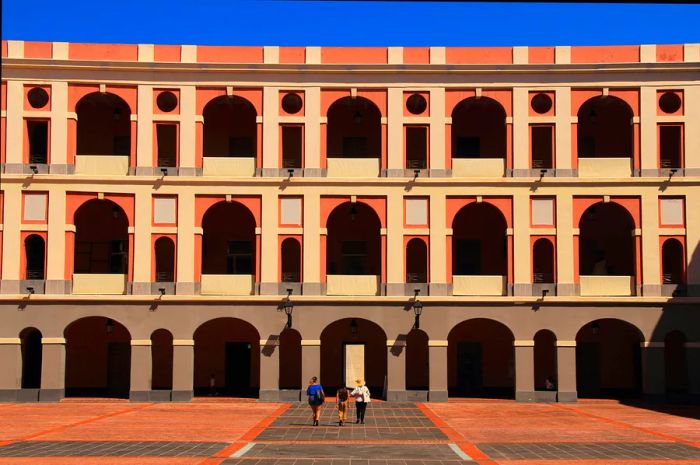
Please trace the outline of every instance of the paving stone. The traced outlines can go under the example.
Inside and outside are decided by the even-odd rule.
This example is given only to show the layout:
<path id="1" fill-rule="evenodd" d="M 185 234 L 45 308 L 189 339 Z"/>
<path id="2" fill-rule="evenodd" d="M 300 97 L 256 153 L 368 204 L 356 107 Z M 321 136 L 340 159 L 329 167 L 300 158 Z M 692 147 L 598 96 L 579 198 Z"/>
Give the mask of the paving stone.
<path id="1" fill-rule="evenodd" d="M 20 441 L 0 448 L 0 457 L 64 456 L 151 456 L 188 456 L 205 457 L 213 455 L 228 445 L 228 443 L 190 442 L 181 443 L 175 442 L 117 442 L 95 441 Z"/>
<path id="2" fill-rule="evenodd" d="M 517 460 L 530 460 L 541 459 L 558 460 L 569 459 L 576 460 L 597 459 L 620 460 L 647 459 L 673 459 L 677 460 L 688 459 L 700 459 L 700 449 L 684 444 L 666 442 L 668 443 L 567 443 L 503 444 L 496 443 L 486 444 L 477 444 L 478 448 L 492 459 Z"/>

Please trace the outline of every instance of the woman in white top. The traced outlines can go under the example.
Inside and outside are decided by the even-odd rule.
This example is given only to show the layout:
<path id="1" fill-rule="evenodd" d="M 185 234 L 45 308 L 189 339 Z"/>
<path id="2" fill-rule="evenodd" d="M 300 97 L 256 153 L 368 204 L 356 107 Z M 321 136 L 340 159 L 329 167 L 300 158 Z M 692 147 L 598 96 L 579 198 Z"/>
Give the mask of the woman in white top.
<path id="1" fill-rule="evenodd" d="M 349 394 L 355 398 L 356 412 L 356 424 L 359 423 L 364 424 L 364 420 L 367 403 L 371 402 L 369 389 L 367 388 L 363 379 L 358 379 L 354 382 L 356 383 L 356 388 Z"/>

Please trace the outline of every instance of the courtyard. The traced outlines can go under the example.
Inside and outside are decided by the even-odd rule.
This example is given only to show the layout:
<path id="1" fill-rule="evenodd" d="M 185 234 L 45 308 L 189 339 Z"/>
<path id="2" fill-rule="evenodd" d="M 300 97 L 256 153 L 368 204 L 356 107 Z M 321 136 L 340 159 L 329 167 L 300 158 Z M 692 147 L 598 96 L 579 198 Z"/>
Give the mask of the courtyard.
<path id="1" fill-rule="evenodd" d="M 246 399 L 203 399 L 187 403 L 133 403 L 112 400 L 72 399 L 56 403 L 20 403 L 0 404 L 0 464 L 93 465 L 407 465 L 654 465 L 700 464 L 700 406 L 625 404 L 611 400 L 583 400 L 573 404 L 529 404 L 490 399 L 453 400 L 447 403 L 407 403 L 373 402 L 368 409 L 365 425 L 354 424 L 354 409 L 349 410 L 352 421 L 339 428 L 332 400 L 324 407 L 320 427 L 311 426 L 309 408 L 303 403 L 263 403 Z"/>

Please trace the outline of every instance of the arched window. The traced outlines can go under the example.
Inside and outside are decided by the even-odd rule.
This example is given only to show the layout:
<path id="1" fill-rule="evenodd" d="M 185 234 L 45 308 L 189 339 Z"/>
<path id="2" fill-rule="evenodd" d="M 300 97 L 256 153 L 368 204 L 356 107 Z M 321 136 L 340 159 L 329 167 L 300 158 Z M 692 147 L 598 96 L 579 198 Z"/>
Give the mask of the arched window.
<path id="1" fill-rule="evenodd" d="M 255 235 L 255 218 L 248 208 L 237 202 L 219 202 L 208 209 L 202 220 L 203 235 L 202 240 L 202 274 L 251 275 L 255 273 L 256 246 Z"/>
<path id="2" fill-rule="evenodd" d="M 406 248 L 406 283 L 427 283 L 428 257 L 428 253 L 426 244 L 422 239 L 414 238 L 409 241 Z"/>
<path id="3" fill-rule="evenodd" d="M 120 97 L 114 94 L 94 92 L 85 96 L 76 104 L 77 122 L 77 155 L 129 155 L 131 147 L 131 111 L 128 104 Z"/>
<path id="4" fill-rule="evenodd" d="M 579 223 L 580 234 L 579 241 L 579 271 L 581 275 L 634 276 L 635 272 L 635 262 L 634 239 L 632 235 L 634 228 L 634 222 L 628 211 L 623 206 L 610 202 L 608 203 L 598 203 L 591 206 L 584 212 Z"/>
<path id="5" fill-rule="evenodd" d="M 333 210 L 327 219 L 327 275 L 381 275 L 381 253 L 380 219 L 371 207 L 360 202 L 354 203 L 347 202 L 340 205 Z"/>
<path id="6" fill-rule="evenodd" d="M 627 103 L 617 97 L 609 96 L 600 96 L 589 99 L 581 106 L 578 112 L 577 136 L 578 140 L 578 157 L 583 158 L 614 158 L 618 157 L 629 158 L 633 157 L 633 127 L 631 123 L 633 115 L 632 110 Z"/>
<path id="7" fill-rule="evenodd" d="M 174 282 L 175 275 L 175 249 L 174 242 L 169 237 L 161 237 L 155 241 L 156 277 L 155 278 L 156 282 Z"/>
<path id="8" fill-rule="evenodd" d="M 26 260 L 26 280 L 43 280 L 45 277 L 44 271 L 45 267 L 45 246 L 44 239 L 38 235 L 30 235 L 24 240 Z"/>
<path id="9" fill-rule="evenodd" d="M 107 200 L 94 199 L 82 204 L 75 213 L 74 220 L 76 229 L 74 259 L 74 272 L 92 274 L 127 274 L 128 266 L 128 219 L 124 211 L 117 204 Z"/>
<path id="10" fill-rule="evenodd" d="M 282 282 L 301 282 L 301 247 L 297 239 L 287 238 L 282 243 L 281 247 L 282 269 Z"/>
<path id="11" fill-rule="evenodd" d="M 204 107 L 203 114 L 204 123 L 203 128 L 203 157 L 221 157 L 254 158 L 257 154 L 257 125 L 256 121 L 257 113 L 254 106 L 247 99 L 237 96 L 221 96 L 212 100 Z"/>
<path id="12" fill-rule="evenodd" d="M 507 266 L 508 258 L 506 236 L 507 223 L 502 213 L 493 205 L 486 203 L 478 203 L 474 202 L 467 205 L 458 212 L 453 221 L 453 261 L 452 265 L 453 275 L 494 275 L 505 276 L 507 272 Z"/>
<path id="13" fill-rule="evenodd" d="M 544 238 L 536 240 L 533 246 L 533 283 L 554 283 L 554 269 L 555 265 L 554 254 L 554 248 L 552 242 Z"/>
<path id="14" fill-rule="evenodd" d="M 454 109 L 452 113 L 452 158 L 505 158 L 507 141 L 506 130 L 506 114 L 504 109 L 497 101 L 487 97 L 471 97 L 460 102 Z"/>
<path id="15" fill-rule="evenodd" d="M 382 149 L 381 144 L 381 113 L 375 104 L 366 98 L 359 97 L 355 98 L 347 97 L 338 100 L 331 105 L 327 114 L 328 121 L 327 128 L 327 158 L 380 158 Z"/>
<path id="16" fill-rule="evenodd" d="M 665 241 L 662 247 L 662 266 L 663 284 L 683 284 L 685 281 L 685 273 L 683 245 L 676 239 L 671 238 Z"/>

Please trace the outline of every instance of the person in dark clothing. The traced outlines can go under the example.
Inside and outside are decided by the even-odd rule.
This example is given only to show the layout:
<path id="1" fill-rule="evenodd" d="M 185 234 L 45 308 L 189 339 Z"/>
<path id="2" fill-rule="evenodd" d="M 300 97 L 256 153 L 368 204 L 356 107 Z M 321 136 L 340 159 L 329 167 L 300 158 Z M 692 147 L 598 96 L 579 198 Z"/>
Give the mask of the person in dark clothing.
<path id="1" fill-rule="evenodd" d="M 310 381 L 306 391 L 308 398 L 308 402 L 312 410 L 313 425 L 318 427 L 321 413 L 321 407 L 325 401 L 325 394 L 322 387 L 318 382 L 318 378 L 314 376 Z"/>
<path id="2" fill-rule="evenodd" d="M 367 404 L 371 401 L 369 389 L 367 388 L 363 379 L 356 379 L 356 388 L 349 394 L 355 398 L 356 412 L 356 423 L 364 424 L 364 421 Z"/>

